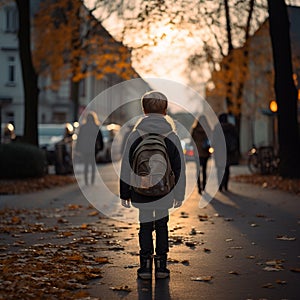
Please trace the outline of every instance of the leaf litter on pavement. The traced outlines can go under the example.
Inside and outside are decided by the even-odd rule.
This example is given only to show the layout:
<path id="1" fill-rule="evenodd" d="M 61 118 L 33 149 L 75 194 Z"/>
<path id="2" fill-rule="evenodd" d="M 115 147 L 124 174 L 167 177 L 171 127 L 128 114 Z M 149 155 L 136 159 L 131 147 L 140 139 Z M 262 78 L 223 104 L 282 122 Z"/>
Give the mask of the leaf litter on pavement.
<path id="1" fill-rule="evenodd" d="M 90 281 L 102 279 L 102 266 L 111 263 L 109 257 L 102 255 L 102 251 L 116 251 L 122 248 L 121 241 L 114 238 L 114 227 L 106 226 L 107 231 L 102 231 L 96 227 L 97 223 L 102 222 L 101 217 L 88 207 L 76 204 L 71 204 L 59 209 L 55 208 L 45 210 L 39 209 L 0 209 L 0 232 L 1 236 L 0 245 L 0 292 L 2 299 L 42 299 L 46 297 L 50 299 L 83 299 L 89 297 L 88 288 Z M 72 218 L 81 215 L 95 221 L 72 226 Z"/>
<path id="2" fill-rule="evenodd" d="M 0 291 L 1 295 L 5 295 L 5 299 L 16 299 L 26 291 L 28 299 L 37 299 L 44 295 L 51 295 L 55 299 L 81 299 L 89 296 L 88 288 L 90 281 L 102 279 L 102 266 L 113 263 L 109 255 L 110 251 L 138 256 L 138 251 L 127 251 L 122 242 L 130 241 L 128 234 L 123 238 L 114 236 L 123 231 L 134 229 L 131 224 L 127 226 L 117 226 L 113 223 L 105 223 L 105 231 L 99 230 L 99 225 L 102 221 L 101 216 L 91 206 L 87 207 L 74 203 L 59 209 L 36 210 L 0 210 L 1 219 L 0 223 L 1 227 L 0 232 L 9 237 L 9 243 L 0 245 Z M 171 247 L 186 247 L 199 249 L 205 253 L 214 253 L 212 249 L 205 247 L 200 249 L 200 246 L 206 243 L 202 238 L 206 234 L 195 226 L 187 227 L 186 223 L 190 224 L 191 215 L 184 213 L 180 215 L 184 220 L 170 228 L 169 243 Z M 233 221 L 233 218 L 225 218 L 218 214 L 212 215 L 202 214 L 198 216 L 199 224 L 214 226 L 214 222 L 206 222 L 216 218 L 226 221 Z M 283 270 L 283 261 L 274 259 L 261 263 L 266 271 Z M 112 291 L 129 293 L 133 290 L 125 283 L 106 287 Z M 188 267 L 192 264 L 185 256 L 179 259 L 169 258 L 168 264 L 181 264 Z M 212 282 L 214 276 L 193 274 L 191 281 Z M 28 247 L 26 236 L 38 233 L 40 236 L 40 241 Z M 72 218 L 78 216 L 83 213 L 88 218 L 78 225 L 72 225 Z M 126 269 L 138 268 L 138 264 L 135 257 L 133 263 L 122 266 Z M 271 286 L 288 284 L 284 279 L 280 278 Z M 240 275 L 239 271 L 230 268 L 227 274 Z M 230 245 L 235 239 L 229 237 L 225 240 Z M 243 247 L 234 245 L 228 249 L 243 249 Z M 295 272 L 299 272 L 299 268 L 289 269 Z M 98 254 L 103 251 L 107 251 L 103 256 Z M 257 214 L 257 217 L 262 218 L 266 216 Z M 226 258 L 233 258 L 233 255 L 227 255 Z M 253 259 L 256 257 L 251 255 L 247 257 Z M 281 237 L 293 238 L 288 236 Z"/>

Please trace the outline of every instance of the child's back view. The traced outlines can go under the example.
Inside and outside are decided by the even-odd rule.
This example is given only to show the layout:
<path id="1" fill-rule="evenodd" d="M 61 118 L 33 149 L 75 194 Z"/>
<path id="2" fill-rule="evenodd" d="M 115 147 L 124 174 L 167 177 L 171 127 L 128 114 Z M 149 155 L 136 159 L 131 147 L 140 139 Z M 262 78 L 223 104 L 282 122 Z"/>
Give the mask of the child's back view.
<path id="1" fill-rule="evenodd" d="M 173 207 L 179 207 L 184 199 L 185 187 L 185 163 L 180 141 L 175 131 L 175 126 L 173 121 L 168 115 L 166 117 L 168 101 L 165 95 L 159 92 L 152 91 L 145 94 L 142 98 L 142 107 L 145 115 L 142 119 L 138 121 L 128 139 L 124 152 L 122 161 L 120 185 L 120 196 L 123 206 L 130 207 L 130 203 L 139 209 L 139 214 L 140 228 L 139 233 L 140 255 L 140 267 L 137 272 L 139 277 L 143 279 L 150 279 L 152 276 L 152 261 L 154 250 L 152 236 L 152 232 L 156 230 L 155 265 L 155 278 L 165 278 L 169 276 L 169 271 L 167 268 L 167 254 L 169 250 L 168 243 L 168 233 L 169 209 Z M 156 178 L 160 173 L 158 170 L 160 165 L 165 165 L 164 174 L 160 174 L 160 178 Z M 137 156 L 144 152 L 144 160 Z M 148 161 L 147 155 L 154 154 Z M 140 169 L 144 170 L 144 174 L 136 170 Z"/>

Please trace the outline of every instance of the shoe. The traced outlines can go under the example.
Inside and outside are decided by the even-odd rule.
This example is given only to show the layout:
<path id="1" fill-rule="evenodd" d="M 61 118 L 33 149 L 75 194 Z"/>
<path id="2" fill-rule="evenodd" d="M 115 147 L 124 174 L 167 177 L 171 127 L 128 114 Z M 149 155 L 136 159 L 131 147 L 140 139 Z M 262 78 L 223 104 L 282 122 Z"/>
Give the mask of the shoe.
<path id="1" fill-rule="evenodd" d="M 155 265 L 155 278 L 160 279 L 168 278 L 170 276 L 170 272 L 169 269 L 166 268 L 167 262 L 167 255 L 162 255 L 160 256 L 156 256 L 154 257 Z"/>
<path id="2" fill-rule="evenodd" d="M 152 277 L 152 264 L 153 260 L 152 256 L 144 256 L 140 255 L 140 267 L 137 271 L 137 274 L 139 278 L 144 279 L 151 279 Z"/>

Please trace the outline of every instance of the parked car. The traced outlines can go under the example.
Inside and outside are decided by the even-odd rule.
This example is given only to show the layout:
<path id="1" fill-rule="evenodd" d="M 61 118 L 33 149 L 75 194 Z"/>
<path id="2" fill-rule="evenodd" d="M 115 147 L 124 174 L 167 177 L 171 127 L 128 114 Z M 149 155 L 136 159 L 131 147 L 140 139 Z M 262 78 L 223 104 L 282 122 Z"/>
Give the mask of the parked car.
<path id="1" fill-rule="evenodd" d="M 72 160 L 71 156 L 72 150 L 72 138 L 74 131 L 73 127 L 69 122 L 64 124 L 38 124 L 38 131 L 39 147 L 46 151 L 47 160 L 49 165 L 54 165 L 56 174 L 67 174 L 72 172 Z"/>
<path id="2" fill-rule="evenodd" d="M 123 138 L 124 138 L 120 131 L 121 127 L 120 125 L 112 123 L 113 124 L 103 125 L 100 128 L 102 134 L 103 140 L 103 149 L 97 152 L 96 155 L 96 161 L 97 163 L 104 162 L 111 162 L 113 158 L 113 160 L 117 160 L 121 159 L 122 153 L 123 142 Z"/>
<path id="3" fill-rule="evenodd" d="M 185 158 L 186 161 L 191 161 L 195 160 L 195 153 L 194 148 L 189 138 L 183 138 L 185 139 L 181 139 L 181 144 Z"/>

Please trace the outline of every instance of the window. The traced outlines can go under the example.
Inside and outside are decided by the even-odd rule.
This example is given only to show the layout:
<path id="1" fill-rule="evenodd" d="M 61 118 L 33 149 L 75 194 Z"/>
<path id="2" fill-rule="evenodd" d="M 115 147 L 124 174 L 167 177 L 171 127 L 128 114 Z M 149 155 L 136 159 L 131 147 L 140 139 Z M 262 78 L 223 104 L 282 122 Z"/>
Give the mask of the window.
<path id="1" fill-rule="evenodd" d="M 66 113 L 64 112 L 54 112 L 53 115 L 53 122 L 56 123 L 61 123 L 66 122 Z"/>
<path id="2" fill-rule="evenodd" d="M 16 32 L 18 29 L 18 16 L 17 9 L 14 7 L 7 7 L 5 11 L 6 20 L 5 24 L 5 28 L 6 32 Z"/>
<path id="3" fill-rule="evenodd" d="M 15 57 L 13 56 L 9 56 L 8 59 L 8 83 L 9 85 L 13 84 L 14 86 L 16 79 L 16 70 Z"/>

